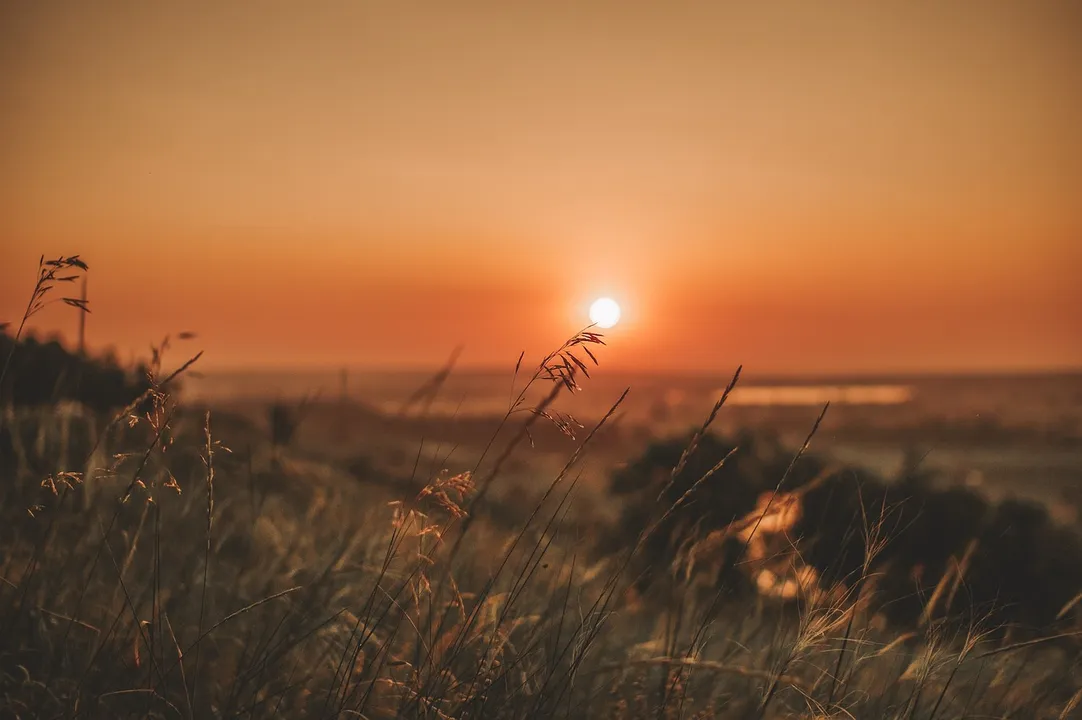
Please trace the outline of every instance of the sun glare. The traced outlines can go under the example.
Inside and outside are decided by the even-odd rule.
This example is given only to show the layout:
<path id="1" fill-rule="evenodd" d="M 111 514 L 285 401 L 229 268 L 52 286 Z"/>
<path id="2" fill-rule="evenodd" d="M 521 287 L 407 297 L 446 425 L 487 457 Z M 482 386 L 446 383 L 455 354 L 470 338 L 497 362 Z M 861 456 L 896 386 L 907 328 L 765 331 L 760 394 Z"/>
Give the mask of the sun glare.
<path id="1" fill-rule="evenodd" d="M 613 300 L 609 298 L 600 298 L 592 304 L 589 311 L 589 315 L 591 322 L 604 329 L 612 328 L 619 322 L 621 315 L 621 311 L 619 305 Z"/>

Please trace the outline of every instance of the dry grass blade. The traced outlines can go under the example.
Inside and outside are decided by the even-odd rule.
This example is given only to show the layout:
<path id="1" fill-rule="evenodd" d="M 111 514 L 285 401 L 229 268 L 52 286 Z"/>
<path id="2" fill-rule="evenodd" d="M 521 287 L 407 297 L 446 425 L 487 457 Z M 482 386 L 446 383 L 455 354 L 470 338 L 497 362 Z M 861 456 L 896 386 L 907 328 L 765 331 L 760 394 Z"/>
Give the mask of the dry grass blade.
<path id="1" fill-rule="evenodd" d="M 70 623 L 76 627 L 80 627 L 99 635 L 101 634 L 101 629 L 83 621 L 73 618 L 63 614 L 54 612 L 45 608 L 38 607 L 38 611 L 45 615 Z M 13 585 L 11 587 L 17 587 Z"/>
<path id="2" fill-rule="evenodd" d="M 80 298 L 62 297 L 47 302 L 44 297 L 55 287 L 54 283 L 64 283 L 73 282 L 80 275 L 58 276 L 59 271 L 75 269 L 85 273 L 88 269 L 87 264 L 76 255 L 68 257 L 62 256 L 55 260 L 45 260 L 43 255 L 39 258 L 38 276 L 32 292 L 13 338 L 12 346 L 7 355 L 0 373 L 0 393 L 2 393 L 18 343 L 29 319 L 53 302 L 61 302 L 75 307 L 84 312 L 90 312 L 86 300 Z M 0 405 L 3 399 L 0 395 Z"/>
<path id="3" fill-rule="evenodd" d="M 426 413 L 451 375 L 463 350 L 463 346 L 457 346 L 452 352 L 450 357 L 443 367 L 423 383 L 403 402 L 399 411 L 399 415 L 405 415 L 418 403 L 423 403 L 424 407 L 422 414 Z"/>
<path id="4" fill-rule="evenodd" d="M 164 624 L 168 632 L 177 656 L 177 662 L 179 666 L 180 674 L 189 718 L 194 718 L 194 708 L 192 691 L 189 688 L 183 658 L 183 653 L 180 647 L 168 615 L 163 613 Z"/>
<path id="5" fill-rule="evenodd" d="M 975 656 L 975 659 L 982 659 L 1002 654 L 1046 644 L 1062 640 L 1070 640 L 1082 638 L 1082 631 L 1072 631 L 1018 642 L 989 650 Z"/>
<path id="6" fill-rule="evenodd" d="M 873 657 L 882 657 L 887 655 L 913 638 L 917 637 L 917 633 L 913 632 L 908 632 L 900 635 L 874 653 Z"/>
<path id="7" fill-rule="evenodd" d="M 98 700 L 104 700 L 121 697 L 130 696 L 143 696 L 161 702 L 178 716 L 182 716 L 181 711 L 167 699 L 162 696 L 153 689 L 147 688 L 136 688 L 132 689 L 115 691 L 105 693 L 98 696 Z"/>
<path id="8" fill-rule="evenodd" d="M 1068 720 L 1072 717 L 1074 712 L 1082 702 L 1082 689 L 1079 689 L 1070 699 L 1065 706 L 1059 716 L 1059 720 Z"/>
<path id="9" fill-rule="evenodd" d="M 706 420 L 693 436 L 672 471 L 668 482 L 662 489 L 657 498 L 658 501 L 662 500 L 686 466 L 687 461 L 696 451 L 701 440 L 711 426 L 737 384 L 743 367 L 739 365 L 732 378 L 726 387 L 721 396 L 712 408 Z"/>
<path id="10" fill-rule="evenodd" d="M 770 511 L 773 503 L 785 482 L 788 478 L 796 464 L 809 448 L 812 440 L 819 428 L 830 406 L 829 401 L 825 405 L 804 442 L 774 489 L 763 511 L 748 537 L 744 548 L 745 552 L 753 539 L 763 520 Z"/>
<path id="11" fill-rule="evenodd" d="M 658 657 L 654 658 L 636 659 L 621 662 L 606 663 L 579 674 L 583 677 L 618 672 L 634 667 L 649 666 L 682 667 L 769 681 L 779 681 L 783 684 L 810 695 L 814 690 L 811 686 L 799 678 L 789 675 L 778 675 L 770 671 L 713 661 L 682 657 Z"/>
<path id="12" fill-rule="evenodd" d="M 158 383 L 158 388 L 164 388 L 170 384 L 175 379 L 186 372 L 201 358 L 204 353 L 201 350 L 188 360 L 182 365 Z"/>
<path id="13" fill-rule="evenodd" d="M 214 506 L 214 488 L 215 470 L 213 461 L 215 445 L 212 439 L 211 424 L 211 413 L 208 409 L 205 415 L 204 427 L 205 441 L 205 452 L 203 460 L 206 471 L 205 479 L 207 500 L 206 511 L 206 540 L 204 552 L 200 603 L 197 630 L 197 635 L 202 637 L 205 618 L 205 614 L 209 568 L 212 546 L 212 537 Z M 195 668 L 194 673 L 198 678 L 201 662 L 201 643 L 197 641 L 195 647 Z M 196 699 L 195 689 L 188 699 L 190 714 Z M 178 661 L 183 669 L 182 659 L 183 654 L 178 646 Z"/>
<path id="14" fill-rule="evenodd" d="M 1082 592 L 1079 592 L 1059 610 L 1056 616 L 1056 621 L 1061 620 L 1069 614 L 1073 608 L 1077 606 L 1082 600 Z"/>
<path id="15" fill-rule="evenodd" d="M 287 596 L 303 589 L 303 586 L 295 586 L 261 599 L 227 615 L 199 635 L 195 641 L 185 650 L 179 654 L 180 658 L 191 653 L 198 644 L 224 625 L 237 618 L 261 606 Z M 176 666 L 175 664 L 166 670 L 165 675 L 169 675 Z"/>

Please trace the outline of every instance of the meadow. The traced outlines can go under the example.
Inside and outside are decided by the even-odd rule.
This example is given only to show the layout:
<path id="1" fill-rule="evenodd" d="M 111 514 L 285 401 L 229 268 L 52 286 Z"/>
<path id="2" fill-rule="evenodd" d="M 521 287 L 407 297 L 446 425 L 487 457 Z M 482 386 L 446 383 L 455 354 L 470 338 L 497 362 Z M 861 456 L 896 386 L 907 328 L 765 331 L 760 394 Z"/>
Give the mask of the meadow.
<path id="1" fill-rule="evenodd" d="M 389 718 L 1070 718 L 1082 703 L 1082 544 L 1078 527 L 1053 522 L 1042 507 L 1018 501 L 991 502 L 965 490 L 939 490 L 916 464 L 892 481 L 814 453 L 816 422 L 796 447 L 743 432 L 714 432 L 740 371 L 696 428 L 642 446 L 606 478 L 604 493 L 580 493 L 585 463 L 621 405 L 589 424 L 563 413 L 560 402 L 605 369 L 596 356 L 605 339 L 588 327 L 536 363 L 523 358 L 507 372 L 515 390 L 487 440 L 464 467 L 449 462 L 454 447 L 414 442 L 415 455 L 391 464 L 358 453 L 349 462 L 297 451 L 294 438 L 306 423 L 301 407 L 269 407 L 264 421 L 216 410 L 211 402 L 185 402 L 177 390 L 200 365 L 193 338 L 166 339 L 140 368 L 125 369 L 25 337 L 21 325 L 2 337 L 0 459 L 0 718 Z M 76 257 L 43 263 L 26 315 L 35 313 L 85 267 Z M 508 485 L 507 474 L 529 472 L 532 448 L 566 447 L 561 464 L 533 468 L 531 486 Z"/>

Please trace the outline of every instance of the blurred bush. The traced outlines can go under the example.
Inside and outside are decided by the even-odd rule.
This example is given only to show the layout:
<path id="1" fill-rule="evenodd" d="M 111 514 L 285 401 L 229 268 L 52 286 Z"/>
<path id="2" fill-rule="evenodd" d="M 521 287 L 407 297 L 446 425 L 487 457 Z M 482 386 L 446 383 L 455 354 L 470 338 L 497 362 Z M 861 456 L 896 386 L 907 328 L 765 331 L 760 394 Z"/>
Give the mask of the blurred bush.
<path id="1" fill-rule="evenodd" d="M 965 622 L 980 620 L 1043 628 L 1056 624 L 1061 610 L 1082 590 L 1082 538 L 1076 529 L 1055 524 L 1043 506 L 1012 499 L 994 505 L 970 489 L 936 487 L 935 477 L 912 464 L 898 478 L 883 478 L 863 469 L 831 466 L 828 458 L 806 453 L 794 464 L 780 491 L 789 492 L 806 487 L 801 495 L 802 513 L 790 536 L 802 561 L 817 571 L 824 585 L 855 585 L 862 575 L 868 527 L 878 525 L 885 542 L 870 570 L 875 579 L 877 609 L 891 622 L 908 625 L 919 621 L 935 589 L 946 573 L 953 573 L 936 603 L 937 616 L 949 615 Z M 689 439 L 679 438 L 652 443 L 642 455 L 611 475 L 609 491 L 624 504 L 616 526 L 599 540 L 602 552 L 613 553 L 634 543 L 641 529 L 688 492 L 695 482 L 731 452 L 737 450 L 713 476 L 696 488 L 644 544 L 635 573 L 641 593 L 670 574 L 681 548 L 752 513 L 761 494 L 776 490 L 795 454 L 773 439 L 746 435 L 729 439 L 707 434 L 680 474 L 669 480 Z M 753 586 L 734 571 L 741 558 L 741 543 L 728 543 L 718 582 L 731 598 L 753 590 Z M 960 581 L 954 570 L 965 561 Z"/>

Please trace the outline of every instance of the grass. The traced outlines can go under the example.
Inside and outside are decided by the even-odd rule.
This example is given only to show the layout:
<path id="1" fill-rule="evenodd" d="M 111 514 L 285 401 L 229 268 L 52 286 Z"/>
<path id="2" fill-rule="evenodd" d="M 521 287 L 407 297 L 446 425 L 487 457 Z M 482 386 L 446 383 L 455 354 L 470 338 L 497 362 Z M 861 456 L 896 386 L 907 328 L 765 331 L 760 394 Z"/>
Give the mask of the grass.
<path id="1" fill-rule="evenodd" d="M 8 409 L 4 423 L 17 457 L 0 486 L 0 717 L 325 718 L 640 718 L 1067 718 L 1082 699 L 1079 647 L 1069 627 L 1054 637 L 1016 637 L 971 617 L 962 625 L 934 612 L 912 628 L 884 627 L 872 609 L 880 578 L 875 568 L 890 528 L 872 506 L 853 530 L 864 542 L 857 578 L 782 604 L 756 593 L 735 595 L 726 583 L 697 585 L 665 567 L 641 593 L 637 582 L 658 536 L 710 488 L 724 490 L 726 460 L 712 461 L 686 485 L 673 485 L 709 443 L 710 424 L 725 409 L 723 396 L 671 467 L 657 498 L 619 548 L 601 550 L 594 526 L 575 510 L 577 478 L 592 439 L 618 408 L 590 428 L 557 411 L 559 397 L 587 377 L 603 338 L 587 329 L 542 360 L 531 375 L 515 369 L 524 387 L 513 393 L 503 422 L 472 469 L 458 473 L 416 468 L 401 484 L 364 482 L 330 465 L 302 461 L 269 441 L 243 450 L 218 434 L 212 412 L 180 405 L 171 390 L 199 355 L 165 372 L 165 342 L 149 364 L 148 391 L 107 420 Z M 536 498 L 496 501 L 490 492 L 508 459 L 526 447 L 537 422 L 548 422 L 575 439 L 576 448 Z M 744 555 L 770 532 L 770 512 L 786 502 L 785 481 L 813 439 L 814 429 L 738 537 Z M 527 404 L 528 390 L 547 385 L 539 403 Z M 955 593 L 956 573 L 934 597 Z M 77 464 L 59 466 L 59 444 Z"/>

